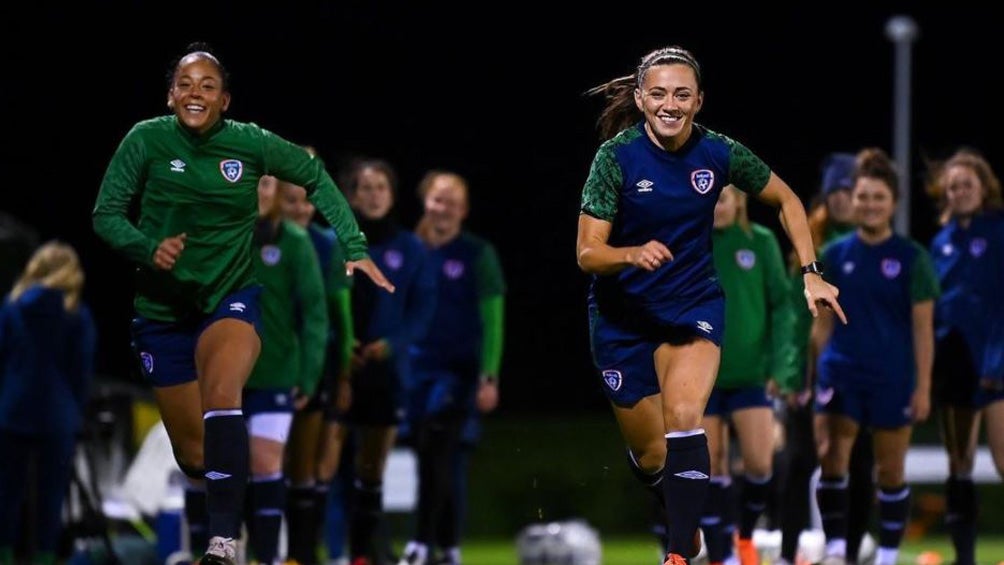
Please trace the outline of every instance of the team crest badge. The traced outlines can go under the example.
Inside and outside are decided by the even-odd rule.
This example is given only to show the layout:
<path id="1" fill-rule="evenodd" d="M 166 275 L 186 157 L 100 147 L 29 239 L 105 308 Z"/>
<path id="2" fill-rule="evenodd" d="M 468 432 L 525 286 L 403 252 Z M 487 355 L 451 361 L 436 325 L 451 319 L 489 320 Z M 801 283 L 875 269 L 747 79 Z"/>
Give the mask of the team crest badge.
<path id="1" fill-rule="evenodd" d="M 228 159 L 220 162 L 220 171 L 226 180 L 232 183 L 238 182 L 243 177 L 243 164 L 241 161 L 234 159 Z"/>
<path id="2" fill-rule="evenodd" d="M 152 374 L 154 369 L 154 360 L 153 355 L 147 352 L 141 352 L 139 353 L 143 368 L 148 375 Z"/>
<path id="3" fill-rule="evenodd" d="M 400 251 L 391 249 L 385 252 L 383 258 L 385 263 L 390 270 L 399 270 L 403 264 L 403 256 Z"/>
<path id="4" fill-rule="evenodd" d="M 832 387 L 823 388 L 818 386 L 816 389 L 816 399 L 819 405 L 825 406 L 832 400 L 835 392 Z"/>
<path id="5" fill-rule="evenodd" d="M 274 266 L 280 261 L 282 253 L 280 247 L 273 245 L 264 245 L 261 250 L 261 257 L 264 264 L 270 266 Z"/>
<path id="6" fill-rule="evenodd" d="M 736 251 L 736 260 L 739 267 L 745 270 L 749 270 L 754 267 L 756 260 L 756 255 L 752 250 L 744 249 Z"/>
<path id="7" fill-rule="evenodd" d="M 604 370 L 602 373 L 603 379 L 605 383 L 611 390 L 616 391 L 621 388 L 623 381 L 621 372 L 617 370 Z"/>
<path id="8" fill-rule="evenodd" d="M 894 279 L 900 274 L 902 265 L 901 262 L 892 258 L 882 259 L 881 266 L 881 271 L 884 276 L 889 279 Z"/>
<path id="9" fill-rule="evenodd" d="M 465 269 L 464 263 L 461 261 L 452 259 L 444 262 L 443 268 L 443 272 L 446 277 L 451 280 L 456 280 L 463 276 Z"/>
<path id="10" fill-rule="evenodd" d="M 969 252 L 975 259 L 983 255 L 987 248 L 987 240 L 981 237 L 976 238 L 972 239 L 969 245 Z"/>
<path id="11" fill-rule="evenodd" d="M 947 256 L 951 255 L 954 251 L 954 246 L 950 243 L 946 243 L 941 247 L 941 251 L 943 255 Z"/>
<path id="12" fill-rule="evenodd" d="M 714 172 L 707 169 L 702 169 L 691 172 L 691 182 L 692 186 L 698 193 L 703 195 L 708 193 L 714 187 Z"/>

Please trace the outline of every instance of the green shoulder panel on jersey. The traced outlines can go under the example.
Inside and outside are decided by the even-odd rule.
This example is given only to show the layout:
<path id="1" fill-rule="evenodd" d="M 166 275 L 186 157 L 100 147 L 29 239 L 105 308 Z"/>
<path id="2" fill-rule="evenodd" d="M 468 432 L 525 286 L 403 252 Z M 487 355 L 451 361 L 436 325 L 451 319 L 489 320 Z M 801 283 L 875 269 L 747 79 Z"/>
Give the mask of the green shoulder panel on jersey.
<path id="1" fill-rule="evenodd" d="M 623 175 L 616 157 L 615 151 L 617 147 L 627 144 L 641 136 L 641 131 L 637 128 L 632 126 L 601 145 L 594 157 L 589 174 L 582 192 L 580 211 L 601 220 L 613 222 L 617 212 L 619 196 L 623 181 Z"/>
<path id="2" fill-rule="evenodd" d="M 505 294 L 506 288 L 502 267 L 495 248 L 488 240 L 466 231 L 461 235 L 481 251 L 477 255 L 475 268 L 477 283 L 478 297 L 483 298 L 490 296 Z"/>
<path id="3" fill-rule="evenodd" d="M 730 151 L 729 176 L 728 183 L 751 195 L 757 195 L 765 188 L 770 178 L 771 171 L 768 165 L 741 143 L 725 135 L 706 129 L 707 135 L 721 140 L 728 145 Z"/>
<path id="4" fill-rule="evenodd" d="M 941 293 L 940 285 L 933 261 L 927 249 L 911 238 L 910 242 L 916 254 L 911 274 L 910 287 L 911 298 L 913 303 L 917 303 L 937 299 Z"/>

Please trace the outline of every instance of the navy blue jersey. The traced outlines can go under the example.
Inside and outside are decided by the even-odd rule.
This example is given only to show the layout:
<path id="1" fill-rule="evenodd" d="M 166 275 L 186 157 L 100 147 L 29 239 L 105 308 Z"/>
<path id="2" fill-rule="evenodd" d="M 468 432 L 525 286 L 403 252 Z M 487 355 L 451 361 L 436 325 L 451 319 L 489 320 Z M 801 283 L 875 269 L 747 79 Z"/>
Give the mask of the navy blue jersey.
<path id="1" fill-rule="evenodd" d="M 833 332 L 818 360 L 819 382 L 825 385 L 836 383 L 913 383 L 916 374 L 914 350 L 912 309 L 914 304 L 937 298 L 939 289 L 931 258 L 924 248 L 912 240 L 895 235 L 878 244 L 866 244 L 855 232 L 841 237 L 825 247 L 821 257 L 827 268 L 827 279 L 840 290 L 840 302 L 849 324 L 834 323 Z"/>
<path id="2" fill-rule="evenodd" d="M 327 282 L 332 264 L 332 260 L 337 242 L 337 237 L 333 229 L 323 227 L 315 223 L 312 223 L 307 226 L 307 230 L 316 253 L 320 264 L 321 272 Z"/>
<path id="3" fill-rule="evenodd" d="M 14 301 L 6 300 L 0 311 L 0 429 L 33 435 L 72 434 L 80 431 L 92 376 L 96 336 L 95 326 L 88 308 L 82 304 L 74 313 L 64 309 L 64 294 L 60 291 L 38 285 L 28 288 Z"/>
<path id="4" fill-rule="evenodd" d="M 416 369 L 444 369 L 459 365 L 472 367 L 476 371 L 480 366 L 483 329 L 480 307 L 481 300 L 487 297 L 502 295 L 505 291 L 501 268 L 494 247 L 486 240 L 467 232 L 462 232 L 460 236 L 445 245 L 429 252 L 437 274 L 438 298 L 431 330 L 413 350 Z"/>
<path id="5" fill-rule="evenodd" d="M 973 358 L 973 365 L 980 377 L 1004 379 L 1004 300 L 1001 293 L 1001 286 L 1004 281 L 1004 217 L 999 213 L 974 216 L 968 228 L 962 228 L 955 219 L 945 225 L 932 240 L 931 253 L 943 293 L 936 304 L 935 323 L 937 338 L 942 339 L 954 329 L 965 337 Z"/>
<path id="6" fill-rule="evenodd" d="M 409 347 L 424 337 L 430 325 L 435 308 L 436 292 L 435 271 L 422 242 L 413 233 L 395 228 L 389 235 L 370 245 L 370 257 L 396 288 L 393 294 L 379 288 L 365 276 L 357 278 L 353 283 L 352 301 L 353 317 L 356 338 L 363 344 L 385 338 L 390 345 L 392 354 L 397 360 L 406 360 Z"/>
<path id="7" fill-rule="evenodd" d="M 723 295 L 715 272 L 712 254 L 713 211 L 722 188 L 730 183 L 750 194 L 758 194 L 770 179 L 770 168 L 739 142 L 697 125 L 683 148 L 670 153 L 654 143 L 645 132 L 642 122 L 604 143 L 596 154 L 582 194 L 581 212 L 613 224 L 607 244 L 616 247 L 639 246 L 651 240 L 663 242 L 674 256 L 673 260 L 652 272 L 630 266 L 613 275 L 593 275 L 589 302 L 598 304 L 603 315 L 612 316 L 619 310 L 629 313 L 653 315 L 662 319 L 664 309 L 679 310 L 687 305 Z"/>

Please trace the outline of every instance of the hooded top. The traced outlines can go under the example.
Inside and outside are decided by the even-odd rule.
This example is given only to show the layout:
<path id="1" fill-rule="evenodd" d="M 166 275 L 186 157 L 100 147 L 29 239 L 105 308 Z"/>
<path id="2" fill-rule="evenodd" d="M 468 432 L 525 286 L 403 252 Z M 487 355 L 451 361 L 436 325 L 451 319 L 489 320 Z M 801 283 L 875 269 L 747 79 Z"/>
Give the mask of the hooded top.
<path id="1" fill-rule="evenodd" d="M 0 429 L 36 436 L 75 433 L 80 431 L 92 376 L 96 334 L 94 323 L 88 308 L 83 304 L 73 313 L 64 308 L 64 295 L 62 291 L 37 285 L 28 289 L 14 302 L 8 297 L 0 308 Z"/>

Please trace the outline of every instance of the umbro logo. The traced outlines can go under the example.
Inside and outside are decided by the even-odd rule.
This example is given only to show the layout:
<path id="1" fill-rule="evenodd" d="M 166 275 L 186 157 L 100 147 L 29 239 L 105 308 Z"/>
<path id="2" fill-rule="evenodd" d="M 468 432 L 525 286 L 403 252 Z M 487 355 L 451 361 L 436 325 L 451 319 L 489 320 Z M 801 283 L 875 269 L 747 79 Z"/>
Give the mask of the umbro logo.
<path id="1" fill-rule="evenodd" d="M 220 480 L 229 478 L 233 475 L 229 474 L 223 473 L 216 471 L 211 471 L 206 473 L 205 474 L 205 478 L 215 481 L 216 480 Z"/>
<path id="2" fill-rule="evenodd" d="M 713 326 L 709 322 L 705 321 L 697 321 L 696 325 L 698 329 L 705 332 L 705 333 L 709 333 L 713 330 Z"/>
<path id="3" fill-rule="evenodd" d="M 170 162 L 171 168 L 170 170 L 174 172 L 185 172 L 186 163 L 179 159 L 175 159 Z"/>
<path id="4" fill-rule="evenodd" d="M 635 184 L 638 189 L 638 192 L 650 192 L 653 190 L 654 182 L 646 179 L 644 179 Z"/>
<path id="5" fill-rule="evenodd" d="M 709 479 L 709 476 L 706 474 L 696 470 L 683 471 L 683 472 L 676 473 L 673 475 L 685 479 L 698 480 L 702 480 Z"/>
<path id="6" fill-rule="evenodd" d="M 229 307 L 230 311 L 239 312 L 243 313 L 246 309 L 246 305 L 241 302 L 230 303 Z"/>

